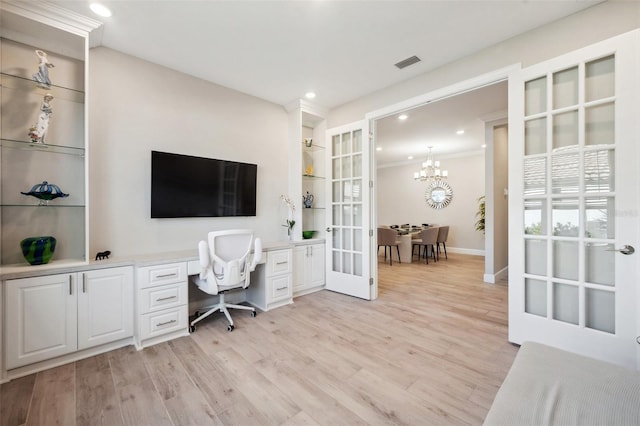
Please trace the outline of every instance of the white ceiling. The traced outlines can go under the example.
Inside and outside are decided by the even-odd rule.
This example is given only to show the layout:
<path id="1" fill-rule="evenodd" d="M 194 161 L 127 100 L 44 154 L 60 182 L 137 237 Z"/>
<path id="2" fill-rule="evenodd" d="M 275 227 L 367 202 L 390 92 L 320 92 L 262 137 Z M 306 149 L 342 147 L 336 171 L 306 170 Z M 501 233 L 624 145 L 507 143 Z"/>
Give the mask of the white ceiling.
<path id="1" fill-rule="evenodd" d="M 317 93 L 316 103 L 327 108 L 333 108 L 367 94 L 425 72 L 499 42 L 596 4 L 594 0 L 406 1 L 274 1 L 106 0 L 102 2 L 114 12 L 111 18 L 97 18 L 88 8 L 89 0 L 52 0 L 59 5 L 105 23 L 93 44 L 108 47 L 282 105 L 300 98 L 310 89 Z M 423 61 L 399 71 L 393 64 L 415 54 Z"/>
<path id="2" fill-rule="evenodd" d="M 400 114 L 395 114 L 376 121 L 376 146 L 383 149 L 375 153 L 378 167 L 390 166 L 409 163 L 416 163 L 416 172 L 425 157 L 430 146 L 436 160 L 466 152 L 481 151 L 485 136 L 485 121 L 491 121 L 507 117 L 507 98 L 508 90 L 506 81 L 454 96 L 403 112 L 408 118 L 403 121 L 398 118 Z M 441 161 L 443 168 L 446 169 L 446 161 Z M 463 135 L 456 134 L 460 130 L 464 131 Z"/>

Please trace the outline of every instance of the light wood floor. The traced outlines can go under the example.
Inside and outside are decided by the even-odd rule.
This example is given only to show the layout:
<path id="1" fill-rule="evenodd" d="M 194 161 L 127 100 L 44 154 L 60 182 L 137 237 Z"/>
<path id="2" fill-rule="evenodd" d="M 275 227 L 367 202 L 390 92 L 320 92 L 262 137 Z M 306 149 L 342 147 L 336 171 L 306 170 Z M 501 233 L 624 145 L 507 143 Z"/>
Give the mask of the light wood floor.
<path id="1" fill-rule="evenodd" d="M 326 291 L 296 298 L 294 304 L 252 317 L 245 312 L 233 313 L 237 328 L 230 334 L 222 315 L 203 322 L 192 335 L 137 352 L 132 346 L 12 381 L 1 386 L 1 425 L 210 425 L 310 425 L 405 424 L 410 425 L 481 424 L 518 350 L 507 342 L 507 282 L 491 286 L 482 282 L 483 258 L 450 253 L 449 260 L 426 264 L 379 264 L 379 299 L 369 302 Z"/>

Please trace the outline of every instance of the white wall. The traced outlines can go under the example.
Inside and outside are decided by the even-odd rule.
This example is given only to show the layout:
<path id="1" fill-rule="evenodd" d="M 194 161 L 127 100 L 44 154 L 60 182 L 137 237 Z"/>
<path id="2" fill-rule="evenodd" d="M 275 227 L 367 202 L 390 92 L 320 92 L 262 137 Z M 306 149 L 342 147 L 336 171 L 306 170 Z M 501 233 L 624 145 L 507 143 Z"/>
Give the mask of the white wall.
<path id="1" fill-rule="evenodd" d="M 636 1 L 608 1 L 503 42 L 429 72 L 370 94 L 330 111 L 327 120 L 329 128 L 353 122 L 364 118 L 365 114 L 450 85 L 520 62 L 525 66 L 533 64 L 640 27 L 640 3 Z"/>
<path id="2" fill-rule="evenodd" d="M 419 225 L 423 223 L 449 225 L 450 229 L 447 244 L 447 248 L 468 250 L 480 254 L 484 252 L 484 238 L 482 233 L 475 230 L 477 199 L 484 194 L 485 180 L 484 152 L 462 157 L 449 157 L 437 158 L 443 167 L 449 171 L 448 181 L 453 191 L 453 200 L 446 208 L 437 210 L 431 208 L 427 205 L 424 197 L 427 184 L 413 180 L 413 173 L 421 167 L 419 163 L 377 169 L 377 220 L 380 225 L 404 224 Z"/>
<path id="3" fill-rule="evenodd" d="M 286 218 L 286 210 L 278 197 L 287 192 L 288 178 L 287 115 L 283 107 L 102 47 L 90 50 L 90 128 L 89 151 L 90 183 L 90 256 L 98 251 L 111 250 L 114 256 L 193 249 L 208 231 L 236 227 L 251 228 L 265 240 L 283 239 L 287 232 L 281 225 Z M 246 218 L 212 218 L 150 219 L 150 150 L 155 150 L 258 164 L 257 216 Z"/>

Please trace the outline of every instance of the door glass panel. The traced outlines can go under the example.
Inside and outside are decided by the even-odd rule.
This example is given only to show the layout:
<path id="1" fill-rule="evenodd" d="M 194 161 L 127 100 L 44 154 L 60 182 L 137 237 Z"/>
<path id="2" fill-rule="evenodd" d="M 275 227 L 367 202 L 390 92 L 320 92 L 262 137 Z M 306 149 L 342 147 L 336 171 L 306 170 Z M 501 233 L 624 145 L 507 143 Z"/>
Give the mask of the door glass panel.
<path id="1" fill-rule="evenodd" d="M 597 100 L 614 96 L 615 92 L 615 77 L 614 70 L 615 64 L 614 55 L 586 63 L 585 70 L 585 96 L 587 102 Z"/>
<path id="2" fill-rule="evenodd" d="M 613 197 L 587 197 L 585 200 L 585 237 L 590 238 L 594 238 L 611 239 L 615 238 L 615 205 Z"/>
<path id="3" fill-rule="evenodd" d="M 343 157 L 342 161 L 341 176 L 343 179 L 346 178 L 350 178 L 352 177 L 351 170 L 351 166 L 352 164 L 349 157 Z"/>
<path id="4" fill-rule="evenodd" d="M 362 202 L 362 180 L 358 179 L 354 179 L 352 183 L 351 192 L 353 202 Z"/>
<path id="5" fill-rule="evenodd" d="M 353 250 L 357 252 L 362 252 L 362 230 L 360 229 L 354 229 L 353 232 Z"/>
<path id="6" fill-rule="evenodd" d="M 614 123 L 615 111 L 613 102 L 601 105 L 590 107 L 585 109 L 585 144 L 590 146 L 601 145 L 607 145 L 615 143 Z"/>
<path id="7" fill-rule="evenodd" d="M 341 159 L 339 156 L 338 158 L 334 158 L 332 161 L 332 173 L 333 179 L 339 179 L 342 177 L 341 172 Z"/>
<path id="8" fill-rule="evenodd" d="M 546 76 L 526 82 L 525 85 L 525 115 L 528 116 L 546 111 L 547 109 L 547 93 L 546 84 L 547 78 Z"/>
<path id="9" fill-rule="evenodd" d="M 360 154 L 356 154 L 358 155 L 354 155 L 352 161 L 353 165 L 352 169 L 353 177 L 362 177 L 362 155 Z"/>
<path id="10" fill-rule="evenodd" d="M 586 327 L 610 333 L 615 333 L 615 292 L 587 288 L 585 292 L 585 303 Z"/>
<path id="11" fill-rule="evenodd" d="M 578 111 L 571 111 L 560 114 L 553 115 L 553 148 L 554 150 L 578 145 Z"/>
<path id="12" fill-rule="evenodd" d="M 576 198 L 568 198 L 564 199 L 552 199 L 552 212 L 553 236 L 578 237 L 579 233 L 579 200 Z"/>
<path id="13" fill-rule="evenodd" d="M 362 152 L 362 132 L 361 130 L 357 130 L 353 132 L 353 143 L 352 152 L 356 153 L 357 152 Z"/>
<path id="14" fill-rule="evenodd" d="M 527 239 L 525 242 L 525 273 L 536 275 L 547 276 L 547 244 L 545 240 L 533 239 Z"/>
<path id="15" fill-rule="evenodd" d="M 342 249 L 351 251 L 352 249 L 351 229 L 343 229 L 342 238 L 343 236 L 343 242 Z"/>
<path id="16" fill-rule="evenodd" d="M 351 274 L 352 272 L 352 264 L 351 260 L 352 254 L 347 252 L 344 252 L 342 257 L 343 261 L 343 265 L 342 272 L 346 274 Z"/>
<path id="17" fill-rule="evenodd" d="M 335 202 L 339 202 L 342 198 L 341 183 L 338 181 L 334 181 L 332 184 L 332 193 L 333 193 L 332 197 L 332 201 Z"/>
<path id="18" fill-rule="evenodd" d="M 546 200 L 525 200 L 524 217 L 525 234 L 532 235 L 546 235 Z"/>
<path id="19" fill-rule="evenodd" d="M 353 205 L 353 226 L 360 227 L 363 225 L 362 210 L 361 205 Z"/>
<path id="20" fill-rule="evenodd" d="M 343 212 L 342 219 L 342 226 L 351 226 L 351 217 L 352 213 L 351 210 L 351 205 L 345 205 L 341 207 Z"/>
<path id="21" fill-rule="evenodd" d="M 524 160 L 524 195 L 542 195 L 546 193 L 546 158 L 528 158 Z"/>
<path id="22" fill-rule="evenodd" d="M 584 153 L 585 192 L 591 193 L 602 192 L 612 192 L 615 190 L 614 179 L 614 150 L 600 150 L 596 151 L 589 151 Z"/>
<path id="23" fill-rule="evenodd" d="M 578 259 L 579 254 L 578 250 L 579 246 L 577 241 L 553 241 L 553 277 L 571 280 L 578 280 Z"/>
<path id="24" fill-rule="evenodd" d="M 335 249 L 339 249 L 341 246 L 341 234 L 339 229 L 333 229 L 332 232 L 333 239 L 333 243 L 332 247 Z"/>
<path id="25" fill-rule="evenodd" d="M 547 121 L 545 117 L 525 122 L 525 155 L 532 155 L 544 153 L 547 151 Z"/>
<path id="26" fill-rule="evenodd" d="M 334 156 L 339 154 L 341 151 L 341 142 L 340 135 L 334 135 L 332 138 L 332 152 Z"/>
<path id="27" fill-rule="evenodd" d="M 340 205 L 335 205 L 333 206 L 332 207 L 332 223 L 336 226 L 340 226 L 342 223 L 341 218 L 342 210 Z"/>
<path id="28" fill-rule="evenodd" d="M 579 190 L 579 153 L 571 153 L 569 154 L 553 155 L 551 162 L 551 172 L 552 194 L 558 194 L 577 193 Z"/>
<path id="29" fill-rule="evenodd" d="M 579 292 L 577 286 L 558 283 L 553 283 L 553 318 L 557 320 L 578 325 L 578 309 L 579 303 L 578 296 Z"/>
<path id="30" fill-rule="evenodd" d="M 591 283 L 611 286 L 615 286 L 615 253 L 613 244 L 599 243 L 587 243 L 585 246 L 585 281 Z"/>
<path id="31" fill-rule="evenodd" d="M 337 250 L 333 250 L 332 253 L 332 266 L 333 264 L 332 270 L 335 272 L 342 272 L 341 263 L 341 252 Z"/>
<path id="32" fill-rule="evenodd" d="M 355 253 L 353 256 L 354 261 L 353 266 L 353 274 L 357 276 L 363 276 L 363 270 L 362 272 L 363 265 L 362 267 L 363 263 L 362 255 L 360 254 Z"/>
<path id="33" fill-rule="evenodd" d="M 578 67 L 574 67 L 566 70 L 557 72 L 553 74 L 553 108 L 556 109 L 576 105 L 578 102 Z"/>
<path id="34" fill-rule="evenodd" d="M 525 312 L 543 317 L 547 317 L 547 282 L 535 279 L 525 278 Z"/>
<path id="35" fill-rule="evenodd" d="M 351 152 L 351 133 L 346 133 L 342 134 L 342 149 L 341 153 L 344 155 L 352 153 Z"/>

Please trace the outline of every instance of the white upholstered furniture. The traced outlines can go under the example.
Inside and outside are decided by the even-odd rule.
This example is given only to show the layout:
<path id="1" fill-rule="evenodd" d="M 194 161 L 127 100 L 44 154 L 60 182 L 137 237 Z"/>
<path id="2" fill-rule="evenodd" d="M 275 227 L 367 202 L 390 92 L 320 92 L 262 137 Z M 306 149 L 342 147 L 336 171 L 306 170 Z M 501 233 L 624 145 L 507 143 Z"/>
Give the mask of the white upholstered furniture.
<path id="1" fill-rule="evenodd" d="M 498 392 L 484 423 L 485 426 L 503 425 L 507 426 L 524 425 L 612 425 L 619 426 L 640 424 L 640 372 L 568 352 L 537 343 L 524 342 L 508 374 Z"/>

